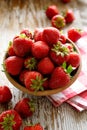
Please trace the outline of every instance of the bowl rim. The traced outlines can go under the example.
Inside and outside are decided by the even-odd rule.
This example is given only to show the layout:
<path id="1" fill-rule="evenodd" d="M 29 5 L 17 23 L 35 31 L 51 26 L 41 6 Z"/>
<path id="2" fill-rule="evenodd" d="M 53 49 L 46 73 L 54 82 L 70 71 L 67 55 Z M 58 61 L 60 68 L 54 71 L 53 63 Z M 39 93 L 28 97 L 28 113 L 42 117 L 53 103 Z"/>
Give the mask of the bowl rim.
<path id="1" fill-rule="evenodd" d="M 29 90 L 25 87 L 14 80 L 9 73 L 5 70 L 5 74 L 7 78 L 12 84 L 13 86 L 14 84 L 14 87 L 18 88 L 20 90 L 25 93 L 36 96 L 47 96 L 61 92 L 66 89 L 70 86 L 76 81 L 79 74 L 81 70 L 82 65 L 81 56 L 80 52 L 78 48 L 75 44 L 75 43 L 71 41 L 71 40 L 67 38 L 67 42 L 72 44 L 80 56 L 80 64 L 77 69 L 77 71 L 70 81 L 66 86 L 60 88 L 49 90 L 39 91 L 35 92 L 37 91 L 31 91 Z M 7 54 L 7 52 L 4 57 L 3 63 L 6 58 Z"/>

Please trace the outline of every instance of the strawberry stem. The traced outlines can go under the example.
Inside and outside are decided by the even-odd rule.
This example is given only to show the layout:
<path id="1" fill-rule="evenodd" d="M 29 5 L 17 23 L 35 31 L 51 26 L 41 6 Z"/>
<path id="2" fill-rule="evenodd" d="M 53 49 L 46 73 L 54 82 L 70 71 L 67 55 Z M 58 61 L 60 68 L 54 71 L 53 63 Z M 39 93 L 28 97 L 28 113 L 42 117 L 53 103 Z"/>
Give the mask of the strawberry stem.
<path id="1" fill-rule="evenodd" d="M 32 79 L 32 85 L 31 83 L 30 87 L 33 88 L 36 92 L 40 90 L 43 91 L 44 89 L 43 84 L 46 79 L 47 81 L 47 78 L 42 79 L 40 76 L 36 76 L 36 79 Z"/>

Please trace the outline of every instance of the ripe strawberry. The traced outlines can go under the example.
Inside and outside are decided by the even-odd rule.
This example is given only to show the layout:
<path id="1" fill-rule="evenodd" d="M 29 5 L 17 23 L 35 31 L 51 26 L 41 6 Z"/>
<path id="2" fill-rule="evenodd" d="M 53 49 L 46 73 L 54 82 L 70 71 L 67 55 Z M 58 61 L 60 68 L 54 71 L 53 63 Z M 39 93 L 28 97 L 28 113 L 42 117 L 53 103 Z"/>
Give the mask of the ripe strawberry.
<path id="1" fill-rule="evenodd" d="M 70 52 L 68 48 L 68 47 L 65 46 L 65 44 L 63 44 L 60 42 L 59 42 L 55 45 L 54 46 L 51 50 L 50 52 L 50 56 L 54 63 L 57 63 L 55 64 L 59 65 L 63 64 L 64 61 L 67 62 L 69 58 L 69 54 Z"/>
<path id="2" fill-rule="evenodd" d="M 33 57 L 28 57 L 26 58 L 25 58 L 24 62 L 24 66 L 26 69 L 33 70 L 36 68 L 37 60 Z"/>
<path id="3" fill-rule="evenodd" d="M 66 86 L 70 81 L 70 77 L 69 73 L 73 72 L 72 71 L 72 67 L 70 66 L 66 69 L 65 67 L 67 66 L 65 65 L 64 69 L 63 67 L 56 67 L 53 72 L 51 76 L 51 79 L 49 81 L 49 86 L 51 89 L 55 89 Z M 65 63 L 64 62 L 64 64 L 65 64 Z"/>
<path id="4" fill-rule="evenodd" d="M 39 72 L 43 74 L 49 74 L 53 71 L 54 67 L 54 65 L 50 59 L 49 57 L 47 57 L 43 58 L 38 64 L 37 67 Z"/>
<path id="5" fill-rule="evenodd" d="M 49 46 L 44 42 L 42 41 L 39 41 L 35 42 L 32 46 L 32 54 L 35 58 L 40 59 L 48 55 L 49 50 Z"/>
<path id="6" fill-rule="evenodd" d="M 50 19 L 54 16 L 60 13 L 59 12 L 59 11 L 56 5 L 49 5 L 51 6 L 47 6 L 49 7 L 47 8 L 45 14 L 46 12 L 46 16 Z"/>
<path id="7" fill-rule="evenodd" d="M 22 125 L 22 120 L 18 113 L 14 110 L 10 109 L 12 110 L 9 110 L 5 111 L 0 114 L 0 130 L 20 130 L 20 126 Z"/>
<path id="8" fill-rule="evenodd" d="M 22 70 L 19 75 L 19 82 L 23 85 L 24 85 L 24 81 L 25 73 L 29 71 L 27 70 Z"/>
<path id="9" fill-rule="evenodd" d="M 78 67 L 80 63 L 80 57 L 78 53 L 76 52 L 71 52 L 70 55 L 68 62 L 68 64 L 72 66 L 73 67 Z"/>
<path id="10" fill-rule="evenodd" d="M 44 27 L 43 33 L 43 37 L 44 41 L 50 45 L 51 47 L 54 43 L 55 44 L 58 42 L 60 34 L 59 30 L 53 27 L 46 27 L 45 29 Z"/>
<path id="11" fill-rule="evenodd" d="M 25 126 L 24 129 L 25 130 L 44 130 L 42 126 L 38 123 L 38 124 L 33 125 L 29 126 Z"/>
<path id="12" fill-rule="evenodd" d="M 73 42 L 77 42 L 77 39 L 78 41 L 81 37 L 81 30 L 74 28 L 72 28 L 68 30 L 67 34 L 69 39 L 73 41 Z"/>
<path id="13" fill-rule="evenodd" d="M 4 62 L 5 68 L 8 73 L 12 75 L 18 75 L 20 73 L 24 63 L 24 59 L 17 56 L 11 56 L 7 58 L 6 58 Z"/>
<path id="14" fill-rule="evenodd" d="M 61 34 L 59 38 L 59 41 L 63 44 L 67 43 L 66 42 L 66 38 L 64 34 Z"/>
<path id="15" fill-rule="evenodd" d="M 58 29 L 61 29 L 65 27 L 66 23 L 65 18 L 61 15 L 57 15 L 53 16 L 53 18 L 51 20 L 51 22 L 52 26 Z"/>
<path id="16" fill-rule="evenodd" d="M 4 103 L 9 102 L 12 98 L 12 94 L 8 86 L 0 86 L 0 103 Z"/>
<path id="17" fill-rule="evenodd" d="M 7 52 L 9 56 L 15 56 L 16 55 L 14 50 L 13 47 L 11 40 L 9 43 L 8 51 Z"/>
<path id="18" fill-rule="evenodd" d="M 40 73 L 36 71 L 30 71 L 26 73 L 24 79 L 24 81 L 26 88 L 30 90 L 31 91 L 36 91 L 43 90 L 43 85 L 44 81 L 45 81 Z"/>
<path id="19" fill-rule="evenodd" d="M 33 38 L 32 33 L 27 29 L 25 29 L 21 31 L 20 34 L 24 34 L 31 39 Z"/>
<path id="20" fill-rule="evenodd" d="M 34 32 L 34 38 L 35 42 L 38 41 L 44 41 L 43 38 L 43 28 L 36 28 Z"/>
<path id="21" fill-rule="evenodd" d="M 32 116 L 34 112 L 35 108 L 34 107 L 34 103 L 28 98 L 24 98 L 22 99 L 16 103 L 15 108 L 14 106 L 14 110 L 16 110 L 19 114 L 20 116 L 24 118 Z"/>
<path id="22" fill-rule="evenodd" d="M 23 57 L 29 54 L 30 53 L 33 42 L 33 40 L 32 40 L 24 34 L 20 34 L 20 36 L 15 37 L 13 40 L 13 48 L 17 56 Z"/>
<path id="23" fill-rule="evenodd" d="M 68 3 L 72 0 L 62 0 L 63 3 Z"/>
<path id="24" fill-rule="evenodd" d="M 65 14 L 65 17 L 64 17 L 66 21 L 66 23 L 72 23 L 75 19 L 75 17 L 73 11 L 70 9 L 68 9 Z"/>

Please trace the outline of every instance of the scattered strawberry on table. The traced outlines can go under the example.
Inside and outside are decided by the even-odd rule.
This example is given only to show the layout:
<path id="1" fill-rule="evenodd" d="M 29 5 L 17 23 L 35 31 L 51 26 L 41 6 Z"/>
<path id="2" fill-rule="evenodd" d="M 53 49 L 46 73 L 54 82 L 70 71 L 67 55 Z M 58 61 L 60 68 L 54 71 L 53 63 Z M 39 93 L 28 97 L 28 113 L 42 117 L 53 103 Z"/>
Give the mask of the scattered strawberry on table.
<path id="1" fill-rule="evenodd" d="M 38 124 L 27 126 L 24 127 L 24 130 L 44 130 L 42 126 L 40 126 L 42 125 L 38 123 Z"/>
<path id="2" fill-rule="evenodd" d="M 67 33 L 68 38 L 74 42 L 75 42 L 80 39 L 82 35 L 82 31 L 80 29 L 73 27 L 69 29 Z"/>
<path id="3" fill-rule="evenodd" d="M 0 116 L 0 130 L 20 130 L 20 128 L 22 124 L 22 120 L 18 113 L 14 110 L 12 109 L 8 110 L 7 110 L 1 113 Z"/>
<path id="4" fill-rule="evenodd" d="M 14 110 L 18 112 L 21 117 L 24 118 L 32 116 L 35 110 L 34 104 L 33 100 L 32 102 L 29 98 L 24 98 L 22 99 L 16 103 L 15 108 L 14 106 Z"/>
<path id="5" fill-rule="evenodd" d="M 12 98 L 12 94 L 10 88 L 7 86 L 0 86 L 0 103 L 8 103 Z"/>
<path id="6" fill-rule="evenodd" d="M 58 88 L 63 87 L 68 84 L 73 76 L 72 73 L 73 70 L 74 72 L 76 68 L 77 69 L 80 64 L 80 57 L 78 53 L 73 44 L 69 41 L 67 39 L 64 35 L 60 33 L 60 32 L 57 28 L 51 27 L 44 27 L 46 28 L 41 28 L 41 30 L 37 29 L 36 28 L 31 38 L 30 32 L 24 30 L 20 31 L 24 34 L 21 34 L 20 32 L 19 36 L 15 36 L 12 41 L 12 45 L 15 53 L 15 56 L 10 56 L 7 50 L 7 55 L 4 61 L 4 67 L 7 72 L 17 80 L 18 83 L 26 87 L 28 90 L 33 91 L 43 91 L 49 89 L 49 90 Z M 36 36 L 39 32 L 38 38 L 36 38 Z M 68 73 L 67 69 L 69 69 L 69 70 L 71 73 Z M 25 48 L 27 47 L 27 44 L 29 48 Z M 65 63 L 65 67 L 64 69 L 64 65 Z M 58 81 L 59 79 L 60 77 L 60 81 Z M 63 80 L 66 79 L 65 81 Z M 73 62 L 72 60 L 73 58 Z"/>
<path id="7" fill-rule="evenodd" d="M 61 30 L 62 29 L 65 27 L 67 26 L 65 25 L 72 23 L 75 19 L 74 12 L 70 9 L 67 8 L 66 10 L 59 11 L 58 7 L 55 5 L 49 5 L 46 10 L 45 12 L 46 16 L 50 19 L 52 26 L 56 28 Z M 62 2 L 66 3 L 70 1 L 71 0 L 66 0 L 62 1 Z"/>

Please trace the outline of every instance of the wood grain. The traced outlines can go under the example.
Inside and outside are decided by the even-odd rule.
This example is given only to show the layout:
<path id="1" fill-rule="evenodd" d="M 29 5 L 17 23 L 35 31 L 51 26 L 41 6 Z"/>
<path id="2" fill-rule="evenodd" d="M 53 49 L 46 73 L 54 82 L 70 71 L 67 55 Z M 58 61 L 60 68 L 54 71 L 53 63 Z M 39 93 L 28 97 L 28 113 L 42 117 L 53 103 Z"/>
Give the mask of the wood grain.
<path id="1" fill-rule="evenodd" d="M 2 65 L 3 57 L 7 48 L 8 44 L 8 43 L 15 35 L 19 33 L 22 29 L 27 28 L 33 31 L 35 27 L 44 27 L 49 26 L 51 25 L 45 14 L 45 10 L 48 5 L 52 4 L 56 4 L 61 11 L 64 9 L 71 8 L 74 12 L 76 19 L 72 24 L 67 26 L 64 30 L 66 32 L 69 27 L 73 26 L 84 29 L 87 25 L 87 13 L 86 15 L 87 9 L 87 4 L 81 3 L 84 1 L 78 0 L 72 0 L 72 2 L 68 4 L 65 4 L 65 5 L 60 2 L 60 0 L 15 0 L 1 0 L 0 3 L 0 64 L 1 62 L 0 69 L 0 85 L 8 85 L 10 88 L 12 92 L 13 96 L 12 100 L 8 104 L 2 105 L 0 105 L 0 113 L 5 110 L 10 109 L 12 109 L 17 101 L 21 99 L 23 97 L 28 97 L 32 98 L 35 102 L 35 107 L 36 107 L 34 115 L 30 118 L 23 120 L 23 124 L 21 130 L 23 130 L 23 128 L 27 122 L 35 123 L 40 122 L 44 128 L 44 130 L 87 130 L 87 118 L 86 113 L 87 115 L 87 111 L 85 111 L 81 113 L 78 112 L 69 105 L 65 103 L 62 104 L 62 105 L 57 108 L 54 107 L 49 100 L 45 97 L 41 97 L 31 96 L 23 93 L 19 90 L 14 87 L 7 79 L 5 75 L 2 71 Z"/>

